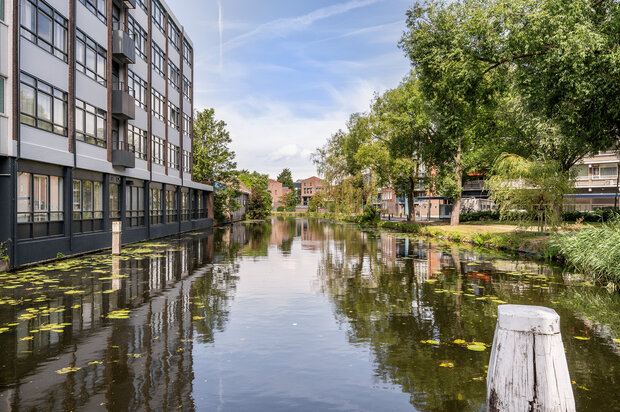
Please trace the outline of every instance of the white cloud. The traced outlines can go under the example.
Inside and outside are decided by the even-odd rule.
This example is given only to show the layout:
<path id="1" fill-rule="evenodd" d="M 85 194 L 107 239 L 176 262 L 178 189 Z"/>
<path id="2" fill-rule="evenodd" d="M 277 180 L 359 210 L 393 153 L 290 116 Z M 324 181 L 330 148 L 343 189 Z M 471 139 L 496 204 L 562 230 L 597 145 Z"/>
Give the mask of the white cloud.
<path id="1" fill-rule="evenodd" d="M 276 19 L 260 25 L 253 30 L 235 37 L 224 44 L 227 49 L 231 49 L 239 46 L 251 39 L 258 36 L 278 36 L 283 37 L 289 33 L 303 29 L 317 21 L 348 12 L 355 9 L 368 6 L 385 0 L 352 0 L 345 3 L 336 4 L 318 9 L 304 15 L 296 17 Z"/>

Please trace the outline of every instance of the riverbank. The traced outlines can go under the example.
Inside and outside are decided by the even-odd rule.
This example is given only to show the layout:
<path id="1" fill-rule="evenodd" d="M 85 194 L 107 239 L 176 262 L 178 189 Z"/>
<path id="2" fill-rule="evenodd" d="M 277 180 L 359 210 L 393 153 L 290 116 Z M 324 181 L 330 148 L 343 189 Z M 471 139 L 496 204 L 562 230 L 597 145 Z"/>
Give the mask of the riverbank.
<path id="1" fill-rule="evenodd" d="M 600 284 L 615 287 L 620 287 L 620 223 L 613 223 L 569 227 L 564 233 L 539 233 L 529 229 L 497 222 L 465 222 L 457 226 L 451 226 L 440 222 L 422 223 L 383 221 L 362 223 L 359 216 L 346 216 L 324 213 L 280 213 L 276 216 L 307 217 L 322 218 L 327 220 L 354 223 L 364 227 L 378 228 L 440 240 L 472 245 L 514 253 L 519 253 L 542 259 L 562 261 Z"/>

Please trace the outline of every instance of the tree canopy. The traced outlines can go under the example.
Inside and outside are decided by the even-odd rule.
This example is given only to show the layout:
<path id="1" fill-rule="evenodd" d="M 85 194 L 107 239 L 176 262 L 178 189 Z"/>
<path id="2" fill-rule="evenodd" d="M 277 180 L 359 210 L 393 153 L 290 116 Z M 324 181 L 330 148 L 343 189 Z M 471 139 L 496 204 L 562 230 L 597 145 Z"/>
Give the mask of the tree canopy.
<path id="1" fill-rule="evenodd" d="M 231 150 L 229 146 L 232 142 L 229 132 L 226 129 L 226 122 L 216 119 L 214 109 L 211 108 L 195 112 L 194 125 L 193 156 L 193 177 L 195 181 L 208 183 L 221 182 L 230 182 L 236 180 L 236 171 L 235 152 Z"/>

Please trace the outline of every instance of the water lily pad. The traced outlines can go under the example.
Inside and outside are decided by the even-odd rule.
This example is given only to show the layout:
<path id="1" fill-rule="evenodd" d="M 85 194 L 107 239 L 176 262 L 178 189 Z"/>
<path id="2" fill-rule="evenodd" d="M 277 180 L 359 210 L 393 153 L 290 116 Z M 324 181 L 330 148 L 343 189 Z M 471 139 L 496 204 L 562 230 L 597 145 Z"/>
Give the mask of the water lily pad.
<path id="1" fill-rule="evenodd" d="M 82 368 L 76 367 L 66 367 L 56 371 L 56 373 L 61 374 L 72 373 L 77 371 L 81 369 Z"/>
<path id="2" fill-rule="evenodd" d="M 473 345 L 467 345 L 467 349 L 473 351 L 484 351 L 486 350 L 486 346 L 482 345 L 471 344 Z"/>
<path id="3" fill-rule="evenodd" d="M 436 345 L 437 345 L 441 344 L 437 341 L 435 340 L 424 340 L 420 342 L 422 343 Z"/>
<path id="4" fill-rule="evenodd" d="M 574 339 L 585 341 L 587 341 L 591 339 L 588 337 L 579 336 L 575 336 Z"/>
<path id="5" fill-rule="evenodd" d="M 452 342 L 455 344 L 464 344 L 467 342 L 464 340 L 460 339 L 456 339 Z"/>
<path id="6" fill-rule="evenodd" d="M 454 364 L 450 362 L 444 362 L 439 365 L 440 367 L 453 368 L 454 366 Z"/>

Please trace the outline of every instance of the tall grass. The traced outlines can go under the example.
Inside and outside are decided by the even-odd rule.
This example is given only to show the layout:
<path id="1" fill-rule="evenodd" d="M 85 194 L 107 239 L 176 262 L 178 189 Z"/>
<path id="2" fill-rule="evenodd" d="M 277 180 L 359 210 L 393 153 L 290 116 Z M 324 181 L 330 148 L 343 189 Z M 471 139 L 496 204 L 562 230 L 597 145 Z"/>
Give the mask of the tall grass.
<path id="1" fill-rule="evenodd" d="M 595 280 L 605 283 L 611 283 L 620 286 L 620 220 L 616 219 L 599 227 L 588 226 L 578 231 L 571 233 L 553 235 L 552 246 L 556 248 L 562 257 L 572 266 Z"/>

